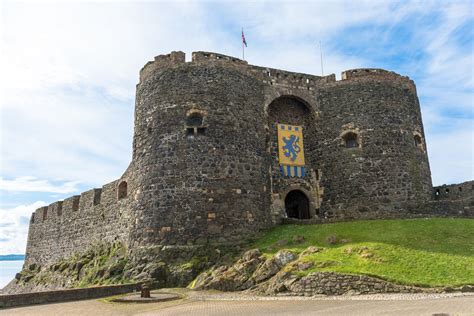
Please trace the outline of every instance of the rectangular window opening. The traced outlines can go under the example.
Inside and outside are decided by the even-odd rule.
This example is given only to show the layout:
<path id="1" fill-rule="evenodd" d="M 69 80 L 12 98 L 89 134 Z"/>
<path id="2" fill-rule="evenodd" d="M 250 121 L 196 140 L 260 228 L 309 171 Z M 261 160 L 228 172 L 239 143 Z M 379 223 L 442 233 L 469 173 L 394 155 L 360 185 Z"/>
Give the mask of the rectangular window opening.
<path id="1" fill-rule="evenodd" d="M 201 128 L 197 128 L 197 134 L 200 135 L 205 135 L 206 129 L 205 127 L 199 127 Z"/>
<path id="2" fill-rule="evenodd" d="M 74 211 L 78 211 L 79 207 L 79 199 L 75 199 L 73 200 L 72 209 Z"/>

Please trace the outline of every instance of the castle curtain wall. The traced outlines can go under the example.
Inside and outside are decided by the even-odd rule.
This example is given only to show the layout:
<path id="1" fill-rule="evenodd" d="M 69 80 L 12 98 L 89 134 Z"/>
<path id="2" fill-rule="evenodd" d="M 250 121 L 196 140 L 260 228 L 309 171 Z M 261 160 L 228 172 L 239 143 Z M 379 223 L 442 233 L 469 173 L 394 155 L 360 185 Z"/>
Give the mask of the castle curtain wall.
<path id="1" fill-rule="evenodd" d="M 62 258 L 84 251 L 92 245 L 96 244 L 117 242 L 128 243 L 130 217 L 130 201 L 126 199 L 118 200 L 117 195 L 118 180 L 105 185 L 100 189 L 92 189 L 81 194 L 36 210 L 32 215 L 30 222 L 26 253 L 25 266 L 34 263 L 41 265 L 57 261 Z"/>

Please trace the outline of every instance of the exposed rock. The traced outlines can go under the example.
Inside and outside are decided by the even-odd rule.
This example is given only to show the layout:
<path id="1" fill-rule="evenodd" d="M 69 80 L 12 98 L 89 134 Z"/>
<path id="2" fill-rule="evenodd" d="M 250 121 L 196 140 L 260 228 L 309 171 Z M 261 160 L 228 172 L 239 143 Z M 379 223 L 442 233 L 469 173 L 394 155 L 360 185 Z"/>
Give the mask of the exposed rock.
<path id="1" fill-rule="evenodd" d="M 296 259 L 297 256 L 293 253 L 285 249 L 283 249 L 276 253 L 274 257 L 278 265 L 281 267 L 285 266 L 288 263 Z"/>
<path id="2" fill-rule="evenodd" d="M 247 289 L 256 283 L 252 277 L 257 268 L 265 261 L 258 249 L 253 249 L 244 253 L 241 258 L 233 266 L 222 266 L 208 272 L 201 274 L 196 280 L 194 284 L 194 289 L 216 289 L 224 291 L 234 291 Z"/>
<path id="3" fill-rule="evenodd" d="M 304 250 L 300 255 L 300 257 L 302 257 L 311 254 L 317 253 L 323 250 L 325 248 L 321 248 L 313 246 L 310 246 Z"/>
<path id="4" fill-rule="evenodd" d="M 168 268 L 165 262 L 154 262 L 147 265 L 144 270 L 145 271 L 149 274 L 152 279 L 165 283 L 168 273 Z"/>
<path id="5" fill-rule="evenodd" d="M 28 266 L 28 270 L 33 271 L 37 270 L 39 267 L 36 263 L 33 263 Z"/>
<path id="6" fill-rule="evenodd" d="M 370 258 L 371 258 L 375 255 L 372 253 L 363 253 L 359 255 L 361 256 L 359 257 L 367 259 Z"/>
<path id="7" fill-rule="evenodd" d="M 273 276 L 278 272 L 280 271 L 281 267 L 281 266 L 274 257 L 270 257 L 272 258 L 267 259 L 263 264 L 259 266 L 252 276 L 253 280 L 257 283 L 259 283 L 268 279 Z"/>
<path id="8" fill-rule="evenodd" d="M 242 260 L 245 261 L 250 261 L 251 259 L 255 259 L 261 256 L 261 253 L 259 249 L 253 249 L 246 251 L 242 256 Z"/>
<path id="9" fill-rule="evenodd" d="M 311 262 L 298 262 L 297 264 L 297 268 L 299 271 L 303 271 L 308 269 L 312 267 L 314 264 Z"/>
<path id="10" fill-rule="evenodd" d="M 199 275 L 193 283 L 193 289 L 213 289 L 225 291 L 234 291 L 245 290 L 266 295 L 276 295 L 280 294 L 289 295 L 309 296 L 321 294 L 328 295 L 361 294 L 394 293 L 438 292 L 442 289 L 427 289 L 409 286 L 398 285 L 376 278 L 363 275 L 350 275 L 331 272 L 314 272 L 304 275 L 296 272 L 305 271 L 313 267 L 320 268 L 337 265 L 337 261 L 327 260 L 314 262 L 301 260 L 297 261 L 297 256 L 288 250 L 282 249 L 273 256 L 265 260 L 259 251 L 252 250 L 246 253 L 232 265 L 216 267 Z M 364 246 L 350 249 L 357 254 L 366 254 L 369 248 Z M 321 251 L 321 248 L 309 247 L 304 251 L 309 254 Z M 458 289 L 446 288 L 445 291 L 473 290 L 473 287 L 466 286 Z M 299 258 L 305 257 L 303 252 Z"/>
<path id="11" fill-rule="evenodd" d="M 145 272 L 142 272 L 133 278 L 135 279 L 133 280 L 138 281 L 148 281 L 150 280 L 150 276 L 149 273 Z"/>
<path id="12" fill-rule="evenodd" d="M 118 260 L 118 261 L 110 265 L 107 271 L 110 276 L 116 276 L 122 274 L 123 271 L 125 266 L 126 262 L 125 260 Z"/>

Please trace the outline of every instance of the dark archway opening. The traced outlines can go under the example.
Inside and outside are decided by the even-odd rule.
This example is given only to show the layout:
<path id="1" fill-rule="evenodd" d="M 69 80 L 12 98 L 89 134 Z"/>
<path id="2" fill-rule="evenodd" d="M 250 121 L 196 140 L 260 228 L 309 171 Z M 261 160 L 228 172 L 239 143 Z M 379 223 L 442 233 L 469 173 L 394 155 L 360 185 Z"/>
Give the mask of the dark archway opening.
<path id="1" fill-rule="evenodd" d="M 288 193 L 285 199 L 285 209 L 288 217 L 290 218 L 305 219 L 309 219 L 310 217 L 309 201 L 306 195 L 302 191 L 298 190 L 293 190 Z"/>

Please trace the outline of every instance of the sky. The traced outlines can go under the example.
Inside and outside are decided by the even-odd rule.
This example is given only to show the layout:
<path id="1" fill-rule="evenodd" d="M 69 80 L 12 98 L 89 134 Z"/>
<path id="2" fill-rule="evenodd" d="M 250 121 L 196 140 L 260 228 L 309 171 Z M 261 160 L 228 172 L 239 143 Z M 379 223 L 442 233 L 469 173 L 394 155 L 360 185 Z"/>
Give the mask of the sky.
<path id="1" fill-rule="evenodd" d="M 338 80 L 342 71 L 355 68 L 383 68 L 408 76 L 415 81 L 420 101 L 432 176 L 434 185 L 457 183 L 474 179 L 473 161 L 474 153 L 474 1 L 333 1 L 144 1 L 140 2 L 110 1 L 67 2 L 15 1 L 0 1 L 0 254 L 24 253 L 30 215 L 36 208 L 104 184 L 119 178 L 131 160 L 135 87 L 141 67 L 155 56 L 177 50 L 185 51 L 188 61 L 193 51 L 212 51 L 241 58 L 241 30 L 243 26 L 248 46 L 245 52 L 246 60 L 251 64 L 318 75 L 322 74 L 319 42 L 322 48 L 325 75 L 335 73 Z"/>

